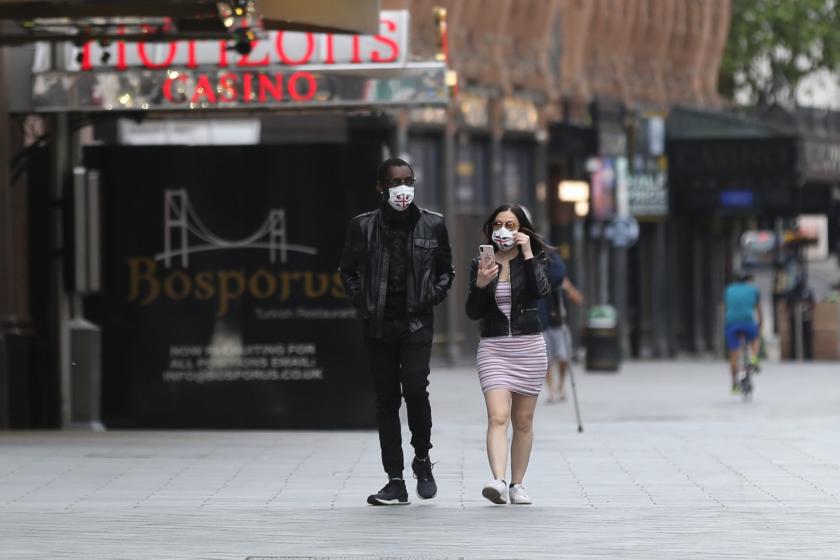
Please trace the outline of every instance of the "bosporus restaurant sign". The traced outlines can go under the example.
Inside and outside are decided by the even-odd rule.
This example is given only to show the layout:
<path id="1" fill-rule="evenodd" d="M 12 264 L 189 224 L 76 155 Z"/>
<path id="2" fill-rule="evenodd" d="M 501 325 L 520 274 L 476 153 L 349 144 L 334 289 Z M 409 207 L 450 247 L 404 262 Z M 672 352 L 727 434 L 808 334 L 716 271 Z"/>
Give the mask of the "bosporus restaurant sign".
<path id="1" fill-rule="evenodd" d="M 375 408 L 359 316 L 347 300 L 337 270 L 349 217 L 374 206 L 379 197 L 367 187 L 381 157 L 380 143 L 358 141 L 348 145 L 335 144 L 236 146 L 94 146 L 85 149 L 85 166 L 98 172 L 102 195 L 102 292 L 85 298 L 85 317 L 103 328 L 103 420 L 108 428 L 370 428 L 375 426 Z M 318 172 L 328 162 L 330 173 Z"/>
<path id="2" fill-rule="evenodd" d="M 408 62 L 409 41 L 408 37 L 409 15 L 407 11 L 382 11 L 379 35 L 367 36 L 274 31 L 265 33 L 252 44 L 252 52 L 244 56 L 231 49 L 228 41 L 176 41 L 165 43 L 117 42 L 106 48 L 92 41 L 79 48 L 67 43 L 61 62 L 53 64 L 47 45 L 38 45 L 34 66 L 33 105 L 36 111 L 85 111 L 250 108 L 434 104 L 448 102 L 444 63 L 434 62 L 418 63 Z"/>

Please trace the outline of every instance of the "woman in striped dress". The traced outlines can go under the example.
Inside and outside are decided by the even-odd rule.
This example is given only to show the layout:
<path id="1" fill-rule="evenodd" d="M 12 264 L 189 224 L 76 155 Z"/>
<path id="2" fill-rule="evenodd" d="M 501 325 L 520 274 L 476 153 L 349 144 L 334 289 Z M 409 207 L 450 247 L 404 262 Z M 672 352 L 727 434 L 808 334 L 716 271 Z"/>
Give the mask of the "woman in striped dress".
<path id="1" fill-rule="evenodd" d="M 468 318 L 481 321 L 481 337 L 477 357 L 478 373 L 488 412 L 487 451 L 493 478 L 483 489 L 482 494 L 493 503 L 506 504 L 509 496 L 511 504 L 530 504 L 531 500 L 522 484 L 531 454 L 533 415 L 547 367 L 546 347 L 538 314 L 538 300 L 550 292 L 546 259 L 541 242 L 524 211 L 518 206 L 503 205 L 494 211 L 484 225 L 484 234 L 495 249 L 495 262 L 483 262 L 480 258 L 473 260 L 466 309 Z M 513 436 L 510 449 L 511 470 L 510 487 L 506 482 L 508 451 L 507 430 L 512 420 Z"/>

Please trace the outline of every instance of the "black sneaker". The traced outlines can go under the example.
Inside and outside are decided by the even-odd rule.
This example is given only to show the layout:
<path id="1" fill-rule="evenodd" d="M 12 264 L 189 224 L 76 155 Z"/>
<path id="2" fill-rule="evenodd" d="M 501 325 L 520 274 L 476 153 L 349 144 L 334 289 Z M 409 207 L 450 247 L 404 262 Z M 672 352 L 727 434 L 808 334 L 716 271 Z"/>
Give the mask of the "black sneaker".
<path id="1" fill-rule="evenodd" d="M 404 480 L 400 479 L 390 479 L 387 485 L 381 489 L 378 493 L 369 496 L 367 500 L 368 504 L 377 506 L 380 505 L 405 505 L 409 504 L 408 495 Z"/>
<path id="2" fill-rule="evenodd" d="M 437 493 L 437 486 L 432 472 L 433 464 L 428 456 L 422 460 L 415 457 L 412 463 L 412 469 L 417 480 L 417 494 L 420 499 L 430 499 L 435 497 Z"/>

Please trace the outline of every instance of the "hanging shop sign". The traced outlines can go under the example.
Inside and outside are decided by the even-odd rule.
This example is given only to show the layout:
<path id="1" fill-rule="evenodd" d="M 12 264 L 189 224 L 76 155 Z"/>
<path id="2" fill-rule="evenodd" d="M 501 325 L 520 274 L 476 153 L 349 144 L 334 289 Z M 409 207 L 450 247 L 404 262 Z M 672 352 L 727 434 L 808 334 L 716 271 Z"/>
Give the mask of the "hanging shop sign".
<path id="1" fill-rule="evenodd" d="M 632 216 L 648 219 L 664 218 L 668 215 L 669 207 L 667 172 L 667 159 L 664 154 L 665 150 L 665 120 L 659 115 L 642 116 L 635 127 L 635 137 L 630 175 L 628 182 L 629 211 Z"/>
<path id="2" fill-rule="evenodd" d="M 168 43 L 120 42 L 105 46 L 92 42 L 78 48 L 68 43 L 63 51 L 61 64 L 55 65 L 46 45 L 39 45 L 35 56 L 32 103 L 34 111 L 89 111 L 284 108 L 387 105 L 448 104 L 449 89 L 446 83 L 446 65 L 440 62 L 408 62 L 409 43 L 408 38 L 409 17 L 407 11 L 382 12 L 380 34 L 371 37 L 275 31 L 250 42 L 250 53 L 237 53 L 227 41 L 176 41 Z"/>
<path id="3" fill-rule="evenodd" d="M 639 172 L 631 174 L 628 179 L 629 203 L 630 214 L 637 217 L 662 217 L 668 214 L 668 206 L 667 175 L 665 171 L 656 171 L 652 172 Z"/>
<path id="4" fill-rule="evenodd" d="M 663 156 L 656 157 L 638 152 L 634 157 L 632 163 L 632 170 L 628 179 L 629 211 L 631 215 L 641 218 L 650 219 L 665 218 L 669 212 L 669 200 L 667 166 L 667 157 Z"/>
<path id="5" fill-rule="evenodd" d="M 590 205 L 592 219 L 599 221 L 611 221 L 616 215 L 616 179 L 615 158 L 591 158 L 587 163 L 587 167 L 591 174 L 590 179 Z"/>
<path id="6" fill-rule="evenodd" d="M 336 270 L 349 218 L 378 204 L 374 192 L 361 188 L 381 158 L 380 144 L 358 142 L 345 146 L 328 144 L 286 146 L 281 150 L 269 146 L 179 147 L 97 147 L 86 150 L 86 166 L 99 172 L 102 195 L 102 259 L 103 291 L 85 302 L 87 317 L 103 327 L 103 419 L 108 427 L 155 428 L 368 428 L 376 424 L 359 314 L 348 302 Z M 330 176 L 312 172 L 326 161 L 334 163 Z M 326 206 L 317 192 L 342 192 Z"/>

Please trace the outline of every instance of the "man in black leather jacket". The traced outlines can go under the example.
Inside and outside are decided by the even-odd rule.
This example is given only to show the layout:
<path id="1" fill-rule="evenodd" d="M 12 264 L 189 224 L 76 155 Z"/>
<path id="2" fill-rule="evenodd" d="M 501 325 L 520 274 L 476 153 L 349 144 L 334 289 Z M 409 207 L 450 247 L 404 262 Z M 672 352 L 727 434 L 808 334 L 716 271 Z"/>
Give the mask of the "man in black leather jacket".
<path id="1" fill-rule="evenodd" d="M 413 202 L 414 173 L 407 162 L 393 157 L 379 166 L 377 190 L 383 195 L 382 207 L 354 218 L 350 221 L 339 269 L 348 298 L 364 319 L 365 339 L 376 392 L 377 417 L 383 466 L 389 478 L 388 484 L 379 492 L 368 497 L 370 505 L 395 505 L 408 503 L 407 491 L 402 476 L 404 466 L 399 409 L 404 395 L 415 454 L 412 466 L 417 481 L 417 494 L 422 499 L 434 498 L 437 490 L 428 453 L 431 446 L 431 412 L 427 390 L 433 331 L 433 308 L 445 298 L 454 278 L 450 243 L 442 215 L 417 207 Z"/>

